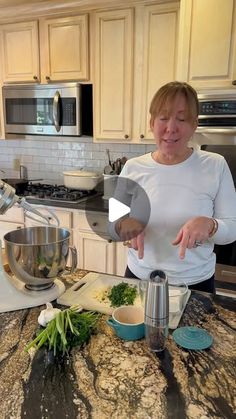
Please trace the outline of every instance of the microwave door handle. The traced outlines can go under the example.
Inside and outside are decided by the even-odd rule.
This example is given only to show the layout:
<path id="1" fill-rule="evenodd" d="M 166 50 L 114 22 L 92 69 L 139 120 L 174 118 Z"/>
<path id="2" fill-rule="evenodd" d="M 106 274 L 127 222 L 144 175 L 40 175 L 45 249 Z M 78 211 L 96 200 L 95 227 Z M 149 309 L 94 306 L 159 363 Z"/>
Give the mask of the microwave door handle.
<path id="1" fill-rule="evenodd" d="M 54 125 L 56 129 L 57 132 L 59 132 L 61 128 L 60 123 L 60 106 L 59 102 L 60 98 L 60 94 L 57 90 L 56 92 L 53 99 L 53 119 Z"/>

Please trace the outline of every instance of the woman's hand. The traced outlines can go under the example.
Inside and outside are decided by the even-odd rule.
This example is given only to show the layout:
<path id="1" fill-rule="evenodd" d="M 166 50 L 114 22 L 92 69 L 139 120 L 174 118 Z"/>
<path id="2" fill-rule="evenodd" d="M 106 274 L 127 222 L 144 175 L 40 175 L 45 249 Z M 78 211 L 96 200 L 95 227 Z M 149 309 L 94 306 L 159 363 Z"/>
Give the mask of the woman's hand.
<path id="1" fill-rule="evenodd" d="M 139 221 L 131 217 L 118 221 L 118 222 L 116 226 L 116 230 L 122 241 L 123 240 L 124 241 L 124 245 L 126 245 L 130 248 L 132 248 L 138 251 L 138 255 L 139 259 L 142 259 L 144 255 L 144 225 Z"/>
<path id="2" fill-rule="evenodd" d="M 214 227 L 214 223 L 213 219 L 208 217 L 201 216 L 199 217 L 195 217 L 186 222 L 179 231 L 175 239 L 172 243 L 174 245 L 179 245 L 179 255 L 180 259 L 184 259 L 187 248 L 191 249 L 202 243 L 208 239 Z"/>

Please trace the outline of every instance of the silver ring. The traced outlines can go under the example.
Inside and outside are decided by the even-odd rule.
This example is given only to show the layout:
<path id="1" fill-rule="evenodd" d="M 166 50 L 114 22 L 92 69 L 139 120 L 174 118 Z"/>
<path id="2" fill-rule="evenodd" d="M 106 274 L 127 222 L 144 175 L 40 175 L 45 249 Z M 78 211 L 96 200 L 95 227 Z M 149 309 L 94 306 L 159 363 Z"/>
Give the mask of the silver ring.
<path id="1" fill-rule="evenodd" d="M 194 247 L 198 247 L 202 245 L 202 242 L 200 241 L 195 241 Z"/>

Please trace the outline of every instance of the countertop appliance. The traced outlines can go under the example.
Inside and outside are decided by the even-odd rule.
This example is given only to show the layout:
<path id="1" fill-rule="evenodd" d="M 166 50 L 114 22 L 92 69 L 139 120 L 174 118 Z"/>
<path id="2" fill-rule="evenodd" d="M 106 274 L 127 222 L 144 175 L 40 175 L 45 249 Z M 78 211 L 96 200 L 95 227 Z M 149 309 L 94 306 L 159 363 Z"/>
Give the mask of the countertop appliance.
<path id="1" fill-rule="evenodd" d="M 204 91 L 198 93 L 199 105 L 199 113 L 197 133 L 221 134 L 234 135 L 236 134 L 236 89 L 232 89 L 230 90 L 224 90 Z"/>
<path id="2" fill-rule="evenodd" d="M 92 135 L 92 84 L 68 83 L 63 84 L 31 85 L 6 85 L 2 88 L 5 134 L 12 134 L 27 135 L 25 134 L 40 135 L 74 136 L 87 135 Z"/>
<path id="3" fill-rule="evenodd" d="M 44 231 L 45 235 L 41 241 L 32 236 L 32 241 L 27 239 L 22 244 L 19 237 L 12 241 L 12 236 L 19 235 L 25 230 L 31 235 L 32 228 L 21 229 L 13 231 L 4 236 L 5 242 L 8 235 L 9 247 L 4 248 L 7 252 L 8 261 L 13 273 L 19 272 L 19 277 L 9 274 L 5 271 L 2 260 L 2 246 L 0 240 L 0 312 L 10 311 L 24 308 L 37 306 L 53 300 L 65 291 L 65 285 L 55 277 L 58 272 L 63 272 L 65 265 L 57 265 L 59 261 L 58 254 L 60 253 L 55 245 L 58 241 L 60 248 L 62 241 L 57 239 L 59 231 L 63 231 L 68 237 L 66 238 L 67 242 L 70 233 L 65 230 L 54 227 L 38 227 L 39 231 Z M 15 194 L 15 189 L 0 179 L 0 213 L 3 214 L 16 203 L 23 208 L 26 212 L 30 212 L 40 217 L 42 221 L 50 222 L 50 218 L 42 214 L 36 209 L 26 202 L 24 197 L 20 197 Z M 42 267 L 42 263 L 47 261 L 42 252 L 45 247 L 47 256 L 49 254 L 48 266 L 53 260 L 55 270 L 50 273 L 51 277 L 44 282 L 50 283 L 50 289 L 42 289 L 38 274 L 34 269 L 34 262 L 38 266 Z M 31 270 L 32 280 L 37 280 L 40 285 L 38 288 L 28 289 L 25 285 L 30 277 L 29 273 L 24 271 L 24 267 Z M 62 252 L 64 258 L 60 259 L 64 262 L 68 254 L 66 248 Z M 45 274 L 47 276 L 50 271 L 46 265 L 44 265 L 46 269 L 43 273 L 43 282 Z M 50 228 L 53 233 L 50 241 L 48 232 Z M 39 248 L 39 254 L 35 253 L 34 248 Z M 75 269 L 76 259 L 74 255 L 74 264 L 73 269 Z M 54 213 L 50 213 L 52 219 Z M 56 264 L 59 269 L 55 269 Z M 73 249 L 74 254 L 77 252 Z M 22 280 L 23 276 L 26 281 Z M 31 254 L 33 247 L 33 253 Z"/>

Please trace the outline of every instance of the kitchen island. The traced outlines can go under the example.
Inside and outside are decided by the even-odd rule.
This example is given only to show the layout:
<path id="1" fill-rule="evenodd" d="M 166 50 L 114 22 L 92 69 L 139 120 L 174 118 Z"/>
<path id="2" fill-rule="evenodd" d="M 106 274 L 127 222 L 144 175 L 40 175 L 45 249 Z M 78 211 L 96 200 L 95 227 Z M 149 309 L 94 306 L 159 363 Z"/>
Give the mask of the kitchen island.
<path id="1" fill-rule="evenodd" d="M 62 358 L 56 358 L 44 349 L 38 351 L 31 349 L 29 353 L 24 352 L 25 345 L 32 340 L 38 327 L 37 318 L 43 306 L 0 314 L 0 419 L 16 418 L 39 419 L 90 418 L 101 419 L 111 418 L 122 419 L 137 418 L 141 419 L 150 418 L 160 419 L 169 418 L 179 419 L 190 418 L 233 418 L 236 414 L 236 332 L 235 299 L 219 296 L 213 297 L 208 294 L 192 292 L 179 326 L 192 325 L 205 328 L 214 338 L 212 347 L 202 351 L 188 351 L 177 346 L 173 339 L 170 331 L 165 351 L 159 356 L 149 351 L 144 340 L 133 342 L 125 342 L 117 338 L 106 323 L 107 316 L 102 315 L 97 330 L 88 343 L 81 348 L 74 348 L 69 356 Z M 85 275 L 87 271 L 78 271 L 64 279 L 69 287 L 74 280 Z"/>

